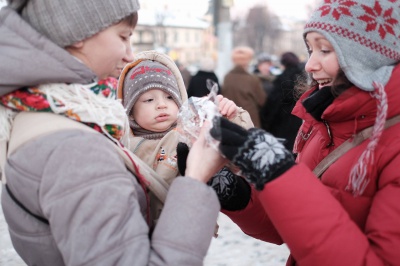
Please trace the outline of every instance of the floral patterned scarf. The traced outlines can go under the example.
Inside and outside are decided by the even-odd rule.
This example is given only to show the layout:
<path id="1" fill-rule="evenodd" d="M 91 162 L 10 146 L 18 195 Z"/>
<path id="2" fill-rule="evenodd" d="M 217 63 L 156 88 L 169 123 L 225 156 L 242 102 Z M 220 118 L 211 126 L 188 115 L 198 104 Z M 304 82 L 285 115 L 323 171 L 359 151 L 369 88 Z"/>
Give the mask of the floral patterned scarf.
<path id="1" fill-rule="evenodd" d="M 0 121 L 9 120 L 12 122 L 10 112 L 14 114 L 21 111 L 40 112 L 50 112 L 62 115 L 74 120 L 81 122 L 106 135 L 120 141 L 126 142 L 122 140 L 128 138 L 126 133 L 129 129 L 129 123 L 122 105 L 116 98 L 117 79 L 113 78 L 108 78 L 95 83 L 86 85 L 78 84 L 47 84 L 34 87 L 20 89 L 0 97 L 0 108 L 7 109 L 6 111 L 0 112 Z M 9 132 L 5 132 L 0 138 L 8 139 Z M 4 117 L 6 112 L 8 112 L 8 117 Z M 7 128 L 11 129 L 11 125 Z"/>

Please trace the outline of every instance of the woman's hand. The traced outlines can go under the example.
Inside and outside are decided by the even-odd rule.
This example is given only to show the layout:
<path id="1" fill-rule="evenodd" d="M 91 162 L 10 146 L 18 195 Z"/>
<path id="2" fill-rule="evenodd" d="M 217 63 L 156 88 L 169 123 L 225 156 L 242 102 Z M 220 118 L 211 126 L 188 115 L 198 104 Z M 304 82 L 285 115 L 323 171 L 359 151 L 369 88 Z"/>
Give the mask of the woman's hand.
<path id="1" fill-rule="evenodd" d="M 213 138 L 220 141 L 219 149 L 223 154 L 242 170 L 242 174 L 246 177 L 247 181 L 255 185 L 255 189 L 262 190 L 265 184 L 280 176 L 291 167 L 295 164 L 293 156 L 284 146 L 281 141 L 269 133 L 259 128 L 252 128 L 247 130 L 231 122 L 224 118 L 217 117 L 213 119 L 214 125 L 210 133 Z"/>
<path id="2" fill-rule="evenodd" d="M 221 115 L 227 117 L 228 119 L 232 119 L 233 118 L 237 115 L 238 109 L 237 105 L 231 100 L 222 96 L 223 95 L 217 95 L 216 97 L 219 103 L 218 107 Z"/>
<path id="3" fill-rule="evenodd" d="M 185 173 L 186 176 L 200 181 L 206 183 L 210 180 L 212 176 L 222 168 L 228 161 L 222 157 L 218 150 L 210 146 L 205 137 L 208 133 L 210 129 L 210 123 L 205 122 L 201 130 L 199 137 L 193 144 L 190 150 L 187 160 L 187 165 Z"/>

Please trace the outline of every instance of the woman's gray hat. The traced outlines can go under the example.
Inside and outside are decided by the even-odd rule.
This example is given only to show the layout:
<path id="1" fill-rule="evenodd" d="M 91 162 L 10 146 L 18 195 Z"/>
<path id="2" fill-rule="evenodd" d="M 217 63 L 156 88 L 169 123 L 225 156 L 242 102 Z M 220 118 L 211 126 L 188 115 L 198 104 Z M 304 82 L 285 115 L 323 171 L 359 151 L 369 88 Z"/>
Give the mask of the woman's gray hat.
<path id="1" fill-rule="evenodd" d="M 310 32 L 314 31 L 323 35 L 332 45 L 337 55 L 340 67 L 344 72 L 347 78 L 355 85 L 361 89 L 367 91 L 374 91 L 373 82 L 377 82 L 384 85 L 388 82 L 395 64 L 400 63 L 400 10 L 399 1 L 391 0 L 360 0 L 340 1 L 324 0 L 312 16 L 305 26 L 304 37 Z"/>
<path id="2" fill-rule="evenodd" d="M 21 15 L 32 27 L 58 45 L 63 48 L 85 39 L 120 21 L 130 15 L 139 10 L 139 4 L 138 0 L 8 0 L 9 6 L 19 11 Z"/>

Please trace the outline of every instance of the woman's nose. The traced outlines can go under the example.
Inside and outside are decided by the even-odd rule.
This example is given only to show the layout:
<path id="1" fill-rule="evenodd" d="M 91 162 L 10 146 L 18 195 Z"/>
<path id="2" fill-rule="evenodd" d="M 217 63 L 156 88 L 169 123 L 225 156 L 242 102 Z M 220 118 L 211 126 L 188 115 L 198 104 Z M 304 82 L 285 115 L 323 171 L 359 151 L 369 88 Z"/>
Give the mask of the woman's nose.
<path id="1" fill-rule="evenodd" d="M 134 56 L 131 45 L 129 44 L 126 49 L 126 53 L 124 57 L 124 61 L 127 62 L 132 62 L 134 60 Z"/>
<path id="2" fill-rule="evenodd" d="M 316 57 L 318 57 L 314 54 L 311 54 L 305 65 L 305 68 L 306 72 L 311 73 L 317 71 L 319 69 L 320 65 Z"/>

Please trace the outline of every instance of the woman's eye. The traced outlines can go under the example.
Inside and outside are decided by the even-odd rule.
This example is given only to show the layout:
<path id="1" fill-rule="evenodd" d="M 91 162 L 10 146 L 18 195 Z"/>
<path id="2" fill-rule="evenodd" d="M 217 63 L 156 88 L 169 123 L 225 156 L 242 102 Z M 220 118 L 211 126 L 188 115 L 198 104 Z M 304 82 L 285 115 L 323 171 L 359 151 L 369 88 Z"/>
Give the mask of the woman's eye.
<path id="1" fill-rule="evenodd" d="M 326 54 L 330 53 L 332 51 L 328 50 L 321 49 L 321 53 Z"/>
<path id="2" fill-rule="evenodd" d="M 151 98 L 144 100 L 144 102 L 152 102 L 154 100 Z"/>
<path id="3" fill-rule="evenodd" d="M 307 49 L 308 56 L 309 55 L 311 55 L 313 51 L 311 49 Z"/>
<path id="4" fill-rule="evenodd" d="M 172 96 L 168 96 L 167 99 L 169 99 L 173 100 L 173 97 Z"/>

